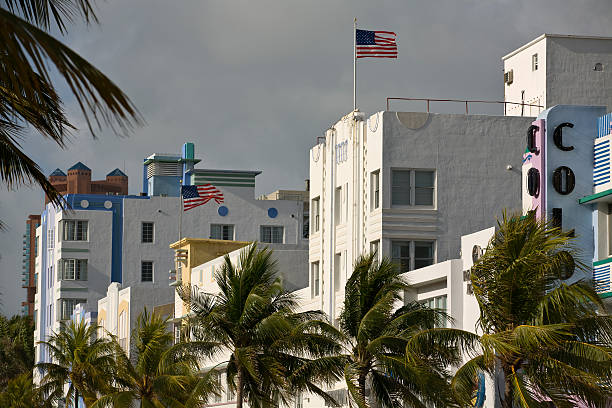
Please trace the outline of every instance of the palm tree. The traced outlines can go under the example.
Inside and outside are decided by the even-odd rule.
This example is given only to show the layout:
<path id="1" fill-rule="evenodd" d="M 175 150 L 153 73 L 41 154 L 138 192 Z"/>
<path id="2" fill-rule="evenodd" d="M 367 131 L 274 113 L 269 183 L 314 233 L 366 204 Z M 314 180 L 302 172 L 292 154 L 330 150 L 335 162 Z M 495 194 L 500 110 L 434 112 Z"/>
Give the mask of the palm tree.
<path id="1" fill-rule="evenodd" d="M 23 373 L 31 373 L 34 365 L 34 339 L 33 334 L 34 328 L 31 317 L 25 316 L 14 316 L 8 319 L 0 315 L 0 391 L 6 387 L 9 380 Z"/>
<path id="2" fill-rule="evenodd" d="M 584 280 L 568 283 L 563 281 L 575 268 L 584 271 L 588 270 L 577 258 L 577 253 L 572 247 L 572 235 L 531 216 L 523 217 L 504 213 L 502 221 L 498 221 L 498 229 L 489 244 L 486 252 L 472 268 L 471 280 L 480 309 L 479 327 L 483 334 L 480 338 L 481 353 L 467 362 L 456 374 L 452 384 L 460 402 L 467 405 L 478 372 L 487 372 L 495 378 L 503 377 L 501 403 L 503 407 L 540 407 L 543 401 L 550 401 L 558 407 L 576 406 L 577 401 L 599 407 L 604 406 L 611 395 L 612 345 L 612 319 L 605 314 L 602 303 L 590 283 Z"/>
<path id="3" fill-rule="evenodd" d="M 337 332 L 323 320 L 324 316 L 321 312 L 296 313 L 297 305 L 294 295 L 285 291 L 277 274 L 276 262 L 272 260 L 272 252 L 267 248 L 259 250 L 256 244 L 252 244 L 241 252 L 237 265 L 233 265 L 228 255 L 222 267 L 214 274 L 219 293 L 205 293 L 196 288 L 179 288 L 179 294 L 189 307 L 192 315 L 188 320 L 190 336 L 211 346 L 211 355 L 220 356 L 227 355 L 226 366 L 228 385 L 235 394 L 238 408 L 242 408 L 245 399 L 254 408 L 288 401 L 303 390 L 320 395 L 329 403 L 335 402 L 319 388 L 318 383 L 336 381 L 339 377 L 341 368 L 332 356 L 340 351 Z"/>
<path id="4" fill-rule="evenodd" d="M 75 128 L 65 114 L 62 101 L 51 78 L 51 67 L 63 79 L 78 104 L 92 134 L 106 125 L 118 134 L 125 134 L 142 121 L 131 101 L 110 79 L 80 56 L 48 33 L 51 29 L 56 28 L 64 35 L 67 31 L 67 24 L 79 18 L 87 23 L 98 22 L 93 7 L 93 0 L 0 0 L 0 180 L 10 188 L 28 182 L 38 183 L 53 203 L 61 205 L 62 201 L 57 191 L 49 182 L 39 167 L 20 147 L 20 140 L 26 135 L 25 126 L 29 125 L 43 136 L 52 140 L 61 147 L 65 147 L 67 138 Z"/>
<path id="5" fill-rule="evenodd" d="M 448 406 L 451 400 L 448 366 L 460 363 L 461 351 L 473 340 L 473 336 L 459 330 L 443 327 L 451 321 L 444 311 L 429 308 L 416 302 L 408 302 L 404 305 L 399 304 L 408 285 L 401 277 L 397 267 L 386 258 L 379 262 L 374 254 L 360 256 L 355 262 L 353 271 L 346 284 L 344 305 L 340 317 L 340 327 L 345 339 L 344 376 L 350 396 L 357 406 L 364 408 L 371 405 L 368 400 L 368 387 L 371 401 L 389 407 L 424 407 L 433 404 L 437 406 Z"/>
<path id="6" fill-rule="evenodd" d="M 49 351 L 51 362 L 38 363 L 35 367 L 41 370 L 43 376 L 40 387 L 43 394 L 47 396 L 49 400 L 58 400 L 63 397 L 75 407 L 80 395 L 88 408 L 94 403 L 100 394 L 109 393 L 112 389 L 112 382 L 116 366 L 114 356 L 115 348 L 113 342 L 107 339 L 96 337 L 97 326 L 87 324 L 83 321 L 77 322 L 71 321 L 68 323 L 62 322 L 59 332 L 52 334 L 48 340 L 39 343 Z M 64 396 L 64 387 L 66 383 L 70 384 L 67 392 Z"/>
<path id="7" fill-rule="evenodd" d="M 200 376 L 195 375 L 199 371 L 198 354 L 193 353 L 194 346 L 187 344 L 173 344 L 173 334 L 167 329 L 168 321 L 155 314 L 151 314 L 145 309 L 138 318 L 134 332 L 136 357 L 134 364 L 117 343 L 117 362 L 115 382 L 118 389 L 102 397 L 94 404 L 93 408 L 105 407 L 126 408 L 132 407 L 136 401 L 140 401 L 140 407 L 198 407 L 207 402 L 209 396 L 217 392 L 217 385 L 214 379 L 214 370 Z"/>
<path id="8" fill-rule="evenodd" d="M 22 374 L 10 380 L 6 389 L 4 392 L 0 393 L 0 406 L 4 407 L 19 408 L 43 408 L 43 402 L 33 384 L 31 372 Z"/>

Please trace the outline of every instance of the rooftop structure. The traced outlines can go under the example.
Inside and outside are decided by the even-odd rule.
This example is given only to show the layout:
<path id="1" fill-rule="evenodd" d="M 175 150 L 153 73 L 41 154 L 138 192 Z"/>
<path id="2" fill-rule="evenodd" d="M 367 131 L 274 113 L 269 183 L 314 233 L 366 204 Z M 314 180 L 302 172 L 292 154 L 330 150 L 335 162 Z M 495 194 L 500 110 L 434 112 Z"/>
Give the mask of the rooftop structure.
<path id="1" fill-rule="evenodd" d="M 502 57 L 504 68 L 504 93 L 506 101 L 519 102 L 543 106 L 539 108 L 534 106 L 508 105 L 506 114 L 513 116 L 536 116 L 542 111 L 553 106 L 563 104 L 604 106 L 612 110 L 612 90 L 608 85 L 612 79 L 612 38 L 605 37 L 547 34 L 543 34 L 535 39 Z"/>
<path id="2" fill-rule="evenodd" d="M 128 195 L 128 176 L 118 169 L 111 171 L 104 180 L 91 180 L 91 169 L 79 161 L 68 169 L 67 174 L 58 168 L 49 175 L 49 181 L 62 195 L 69 194 L 90 194 L 113 195 Z M 45 197 L 45 205 L 49 202 L 48 197 Z"/>

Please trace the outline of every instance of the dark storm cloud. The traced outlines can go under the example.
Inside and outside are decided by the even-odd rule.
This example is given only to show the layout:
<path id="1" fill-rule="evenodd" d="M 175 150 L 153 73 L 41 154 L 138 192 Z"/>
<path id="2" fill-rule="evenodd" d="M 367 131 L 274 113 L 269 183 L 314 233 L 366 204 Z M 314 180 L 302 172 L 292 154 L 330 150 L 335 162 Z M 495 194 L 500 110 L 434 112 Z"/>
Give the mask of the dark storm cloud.
<path id="1" fill-rule="evenodd" d="M 611 14 L 608 1 L 445 0 L 415 1 L 190 1 L 112 0 L 98 3 L 101 26 L 76 27 L 64 40 L 103 71 L 128 93 L 145 117 L 148 125 L 126 140 L 104 131 L 96 141 L 84 131 L 78 132 L 65 152 L 34 135 L 23 146 L 48 172 L 57 167 L 65 169 L 80 160 L 92 168 L 94 178 L 102 178 L 115 167 L 124 168 L 130 177 L 130 192 L 140 192 L 142 158 L 153 152 L 177 152 L 183 142 L 192 140 L 204 167 L 264 170 L 258 178 L 258 194 L 278 188 L 301 188 L 308 172 L 307 152 L 315 137 L 352 108 L 352 19 L 356 16 L 362 29 L 389 29 L 398 32 L 399 56 L 398 61 L 362 61 L 359 67 L 359 107 L 368 113 L 384 109 L 386 96 L 503 99 L 502 56 L 544 32 L 612 36 Z M 10 231 L 0 234 L 0 280 L 7 314 L 16 312 L 25 293 L 20 287 L 21 236 L 27 214 L 40 212 L 41 193 L 34 189 L 22 188 L 15 192 L 0 191 L 0 219 L 6 220 Z M 65 96 L 67 107 L 77 124 L 83 125 L 69 96 Z M 398 104 L 392 108 L 409 110 L 415 106 Z"/>

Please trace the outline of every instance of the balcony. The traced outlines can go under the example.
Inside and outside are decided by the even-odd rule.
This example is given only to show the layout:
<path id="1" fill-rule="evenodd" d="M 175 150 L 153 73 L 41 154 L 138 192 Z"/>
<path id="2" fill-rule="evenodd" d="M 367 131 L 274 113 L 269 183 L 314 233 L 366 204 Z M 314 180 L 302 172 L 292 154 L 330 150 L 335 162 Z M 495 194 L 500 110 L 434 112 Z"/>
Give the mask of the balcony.
<path id="1" fill-rule="evenodd" d="M 601 260 L 593 263 L 593 274 L 594 286 L 596 291 L 600 296 L 605 297 L 612 296 L 611 290 L 610 279 L 610 274 L 612 263 L 612 257 L 607 259 Z"/>

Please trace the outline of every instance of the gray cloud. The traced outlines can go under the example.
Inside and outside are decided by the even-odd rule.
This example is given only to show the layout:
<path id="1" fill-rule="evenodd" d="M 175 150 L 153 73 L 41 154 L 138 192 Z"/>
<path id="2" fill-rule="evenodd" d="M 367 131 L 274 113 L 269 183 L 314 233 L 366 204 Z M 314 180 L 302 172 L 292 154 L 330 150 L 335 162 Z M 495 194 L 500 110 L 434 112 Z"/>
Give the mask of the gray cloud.
<path id="1" fill-rule="evenodd" d="M 400 57 L 397 61 L 359 61 L 359 107 L 368 113 L 384 109 L 386 96 L 503 99 L 501 56 L 545 32 L 612 36 L 611 15 L 607 0 L 561 1 L 528 0 L 337 1 L 190 1 L 134 0 L 127 2 L 112 0 L 98 4 L 101 26 L 76 26 L 64 40 L 113 79 L 131 97 L 149 123 L 127 139 L 118 139 L 107 130 L 95 141 L 84 130 L 78 133 L 65 151 L 33 134 L 23 145 L 48 173 L 57 167 L 65 169 L 80 159 L 93 169 L 94 178 L 102 178 L 115 167 L 125 168 L 130 178 L 130 192 L 140 192 L 142 158 L 153 152 L 175 152 L 184 141 L 193 141 L 205 167 L 264 170 L 258 178 L 258 194 L 278 188 L 300 188 L 308 174 L 307 152 L 315 137 L 352 108 L 352 17 L 359 17 L 359 27 L 397 31 Z M 21 239 L 27 214 L 40 212 L 42 195 L 38 190 L 24 187 L 15 192 L 0 190 L 0 218 L 6 221 L 10 230 L 0 234 L 0 283 L 6 313 L 16 313 L 25 294 L 20 282 Z M 66 94 L 67 109 L 82 129 L 83 124 L 70 97 Z M 415 105 L 398 103 L 391 107 L 397 110 L 423 109 Z M 448 106 L 433 106 L 440 111 L 448 111 Z"/>

